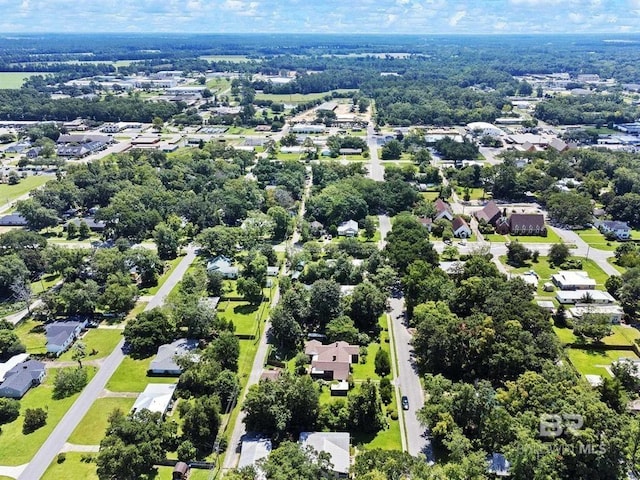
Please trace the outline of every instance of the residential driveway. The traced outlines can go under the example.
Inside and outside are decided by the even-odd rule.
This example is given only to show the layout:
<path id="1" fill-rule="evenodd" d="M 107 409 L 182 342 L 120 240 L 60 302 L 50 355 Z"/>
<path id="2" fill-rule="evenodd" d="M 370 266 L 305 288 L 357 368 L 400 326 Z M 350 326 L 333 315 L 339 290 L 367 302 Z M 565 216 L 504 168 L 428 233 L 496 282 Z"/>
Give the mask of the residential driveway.
<path id="1" fill-rule="evenodd" d="M 63 448 L 68 438 L 83 418 L 95 400 L 100 397 L 109 379 L 120 365 L 125 356 L 122 351 L 125 340 L 121 340 L 110 355 L 104 359 L 97 373 L 55 428 L 30 462 L 17 478 L 21 480 L 33 480 L 41 478 L 55 457 Z M 167 295 L 182 277 L 196 257 L 194 247 L 189 247 L 186 255 L 178 265 L 157 293 L 146 306 L 145 311 L 162 305 Z"/>

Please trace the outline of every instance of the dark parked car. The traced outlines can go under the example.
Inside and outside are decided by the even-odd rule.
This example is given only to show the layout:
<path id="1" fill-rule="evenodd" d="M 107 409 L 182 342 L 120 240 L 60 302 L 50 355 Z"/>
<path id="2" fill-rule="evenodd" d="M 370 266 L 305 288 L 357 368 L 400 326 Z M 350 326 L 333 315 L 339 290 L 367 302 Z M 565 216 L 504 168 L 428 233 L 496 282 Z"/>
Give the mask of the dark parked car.
<path id="1" fill-rule="evenodd" d="M 406 396 L 402 396 L 401 398 L 401 402 L 403 410 L 408 410 L 409 408 L 409 404 L 408 397 Z"/>

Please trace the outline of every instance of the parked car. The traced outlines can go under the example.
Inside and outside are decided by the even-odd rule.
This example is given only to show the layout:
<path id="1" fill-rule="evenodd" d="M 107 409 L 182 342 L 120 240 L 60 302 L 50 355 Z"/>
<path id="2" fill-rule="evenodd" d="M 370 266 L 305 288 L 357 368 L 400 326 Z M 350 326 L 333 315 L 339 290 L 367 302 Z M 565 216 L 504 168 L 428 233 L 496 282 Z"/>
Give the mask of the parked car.
<path id="1" fill-rule="evenodd" d="M 409 408 L 409 404 L 408 397 L 406 396 L 402 396 L 401 398 L 401 402 L 403 410 L 408 410 Z"/>

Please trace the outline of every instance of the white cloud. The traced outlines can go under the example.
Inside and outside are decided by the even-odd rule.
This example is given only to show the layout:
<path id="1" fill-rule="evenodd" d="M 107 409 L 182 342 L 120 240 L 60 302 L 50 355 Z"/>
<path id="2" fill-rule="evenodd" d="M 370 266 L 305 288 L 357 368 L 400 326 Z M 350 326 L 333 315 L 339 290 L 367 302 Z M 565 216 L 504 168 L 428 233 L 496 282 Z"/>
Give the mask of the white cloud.
<path id="1" fill-rule="evenodd" d="M 467 12 L 465 10 L 461 10 L 457 12 L 448 20 L 449 25 L 454 27 L 457 26 L 460 21 L 461 20 L 465 17 Z"/>

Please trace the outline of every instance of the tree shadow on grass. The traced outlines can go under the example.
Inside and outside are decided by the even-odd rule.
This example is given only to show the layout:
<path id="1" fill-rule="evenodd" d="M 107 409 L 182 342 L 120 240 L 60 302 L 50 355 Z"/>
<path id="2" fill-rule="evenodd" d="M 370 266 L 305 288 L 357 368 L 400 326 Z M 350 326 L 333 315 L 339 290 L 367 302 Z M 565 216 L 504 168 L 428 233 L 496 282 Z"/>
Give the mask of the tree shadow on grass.
<path id="1" fill-rule="evenodd" d="M 244 304 L 246 305 L 238 305 L 234 307 L 234 313 L 240 315 L 247 315 L 251 314 L 255 312 L 259 309 L 260 305 L 248 304 Z"/>

